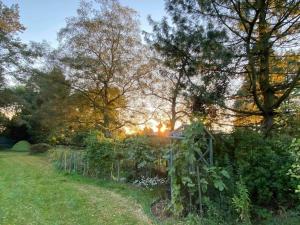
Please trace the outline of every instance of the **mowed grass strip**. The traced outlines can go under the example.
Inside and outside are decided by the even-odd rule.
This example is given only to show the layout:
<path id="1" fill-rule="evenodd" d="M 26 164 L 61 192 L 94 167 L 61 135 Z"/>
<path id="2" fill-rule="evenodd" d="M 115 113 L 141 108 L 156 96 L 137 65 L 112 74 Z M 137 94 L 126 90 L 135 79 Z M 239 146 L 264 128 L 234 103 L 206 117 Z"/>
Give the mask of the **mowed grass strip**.
<path id="1" fill-rule="evenodd" d="M 127 199 L 119 194 L 101 187 L 90 184 L 80 182 L 57 172 L 44 157 L 31 156 L 25 153 L 0 152 L 0 224 L 3 225 L 68 225 L 98 225 L 115 225 L 126 224 L 130 225 L 139 224 L 137 225 L 151 224 L 151 222 L 137 203 L 131 199 Z"/>

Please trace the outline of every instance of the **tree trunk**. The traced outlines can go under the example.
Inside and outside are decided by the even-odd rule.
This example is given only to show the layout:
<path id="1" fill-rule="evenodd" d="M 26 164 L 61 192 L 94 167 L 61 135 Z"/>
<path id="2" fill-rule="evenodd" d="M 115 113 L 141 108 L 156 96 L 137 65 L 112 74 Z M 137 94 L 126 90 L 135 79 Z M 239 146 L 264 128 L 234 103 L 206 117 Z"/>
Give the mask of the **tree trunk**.
<path id="1" fill-rule="evenodd" d="M 262 130 L 265 136 L 268 136 L 269 135 L 272 128 L 274 124 L 274 113 L 272 113 L 264 115 L 263 123 L 262 126 Z"/>
<path id="2" fill-rule="evenodd" d="M 103 126 L 103 133 L 106 138 L 110 138 L 111 137 L 110 126 L 110 120 L 107 110 L 104 110 L 103 121 L 104 119 Z"/>
<path id="3" fill-rule="evenodd" d="M 109 104 L 109 88 L 107 83 L 105 81 L 104 86 L 104 94 L 103 99 L 104 103 L 103 114 L 103 133 L 106 138 L 110 138 L 112 135 L 110 129 L 110 124 L 111 120 L 109 114 L 110 113 L 109 110 L 110 105 Z"/>
<path id="4" fill-rule="evenodd" d="M 174 131 L 175 127 L 176 119 L 176 98 L 175 96 L 172 100 L 171 109 L 171 116 L 170 127 L 170 131 Z"/>
<path id="5" fill-rule="evenodd" d="M 181 79 L 183 75 L 184 74 L 180 73 L 178 78 L 177 79 L 176 85 L 173 91 L 173 94 L 171 104 L 171 116 L 170 127 L 170 131 L 174 131 L 177 119 L 177 114 L 176 109 L 177 103 L 177 99 L 180 91 Z"/>
<path id="6" fill-rule="evenodd" d="M 262 129 L 266 137 L 268 135 L 273 126 L 274 120 L 274 114 L 273 107 L 275 99 L 275 94 L 270 83 L 270 62 L 271 47 L 269 42 L 270 36 L 268 32 L 268 27 L 266 19 L 267 11 L 267 3 L 263 0 L 260 2 L 260 6 L 259 27 L 258 25 L 259 33 L 259 39 L 257 47 L 257 52 L 259 60 L 259 78 L 258 80 L 262 97 L 263 116 L 263 120 Z"/>

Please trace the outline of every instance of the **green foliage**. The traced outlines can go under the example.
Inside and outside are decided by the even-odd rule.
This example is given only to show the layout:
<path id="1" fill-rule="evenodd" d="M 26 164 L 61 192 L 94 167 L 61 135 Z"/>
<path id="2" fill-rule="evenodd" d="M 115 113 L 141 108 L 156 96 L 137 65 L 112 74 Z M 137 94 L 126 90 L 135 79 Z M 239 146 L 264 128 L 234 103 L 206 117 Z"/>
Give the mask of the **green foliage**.
<path id="1" fill-rule="evenodd" d="M 259 225 L 298 225 L 300 220 L 300 213 L 299 206 L 298 208 L 287 211 L 284 211 L 279 214 L 280 215 L 270 215 L 270 212 L 266 219 L 261 222 L 257 223 Z M 269 212 L 265 209 L 264 211 L 265 211 Z"/>
<path id="2" fill-rule="evenodd" d="M 300 194 L 300 139 L 293 139 L 292 143 L 290 147 L 290 151 L 294 160 L 293 165 L 292 163 L 291 167 L 288 172 L 288 176 L 289 174 L 293 180 L 295 180 L 297 186 L 295 191 Z"/>
<path id="3" fill-rule="evenodd" d="M 86 176 L 99 177 L 106 178 L 110 176 L 112 172 L 114 160 L 114 154 L 115 144 L 112 139 L 105 138 L 101 133 L 97 132 L 91 132 L 85 140 L 86 150 L 71 150 L 70 148 L 60 147 L 52 149 L 50 154 L 52 160 L 55 164 L 57 168 L 64 171 L 68 173 L 77 173 Z"/>
<path id="4" fill-rule="evenodd" d="M 0 90 L 2 95 L 2 89 L 5 85 L 6 75 L 12 75 L 18 67 L 21 67 L 21 61 L 23 64 L 26 54 L 25 47 L 16 36 L 20 32 L 25 30 L 24 26 L 20 23 L 19 18 L 19 10 L 17 5 L 7 6 L 0 0 L 0 47 L 1 51 L 0 60 Z M 3 99 L 1 99 L 0 103 L 2 103 Z"/>
<path id="5" fill-rule="evenodd" d="M 211 25 L 205 27 L 196 20 L 191 21 L 185 12 L 179 12 L 173 15 L 171 10 L 169 10 L 172 27 L 169 23 L 167 19 L 163 19 L 160 23 L 155 22 L 151 19 L 150 21 L 153 26 L 153 33 L 147 36 L 148 41 L 151 45 L 161 56 L 165 65 L 170 69 L 172 69 L 180 74 L 184 74 L 184 78 L 196 76 L 201 82 L 191 84 L 183 79 L 181 86 L 189 90 L 189 96 L 194 100 L 193 110 L 200 112 L 208 112 L 207 106 L 217 102 L 223 102 L 226 91 L 228 87 L 230 74 L 222 69 L 230 64 L 232 56 L 230 49 L 223 46 L 223 44 L 228 38 L 224 30 L 217 30 Z M 177 6 L 170 6 L 175 11 Z M 199 73 L 199 68 L 206 68 Z"/>
<path id="6" fill-rule="evenodd" d="M 84 130 L 79 130 L 72 135 L 71 138 L 70 142 L 72 145 L 79 146 L 83 146 L 81 147 L 85 146 L 85 141 L 89 134 L 89 132 L 83 129 Z"/>
<path id="7" fill-rule="evenodd" d="M 271 137 L 265 138 L 256 131 L 245 129 L 237 129 L 231 134 L 222 135 L 216 136 L 215 153 L 215 158 L 218 164 L 225 166 L 229 170 L 232 177 L 232 181 L 235 182 L 242 179 L 249 194 L 249 198 L 252 206 L 250 211 L 252 221 L 258 220 L 265 221 L 278 213 L 281 214 L 283 210 L 293 208 L 299 204 L 299 198 L 295 192 L 299 183 L 292 175 L 295 163 L 297 158 L 293 151 L 296 141 L 291 146 L 292 137 L 288 136 L 283 133 L 275 134 Z M 228 183 L 230 200 L 235 196 L 239 196 L 238 186 Z"/>
<path id="8" fill-rule="evenodd" d="M 15 103 L 19 105 L 19 113 L 14 116 L 16 120 L 24 121 L 31 138 L 34 142 L 49 142 L 49 136 L 59 136 L 63 135 L 63 130 L 67 125 L 66 121 L 69 116 L 69 111 L 68 102 L 70 91 L 69 84 L 60 68 L 54 68 L 48 72 L 35 71 L 22 88 L 17 88 L 13 90 L 15 95 L 18 96 Z"/>
<path id="9" fill-rule="evenodd" d="M 194 214 L 188 214 L 188 215 L 185 219 L 184 221 L 186 225 L 197 225 L 201 224 L 202 225 L 201 220 L 201 219 L 198 215 Z"/>
<path id="10" fill-rule="evenodd" d="M 59 148 L 55 148 L 51 149 L 50 153 L 50 157 L 53 162 L 58 169 L 63 171 L 67 173 L 75 173 L 87 176 L 91 174 L 89 168 L 88 163 L 85 156 L 85 152 L 84 151 L 76 150 L 72 150 L 67 148 L 57 147 Z"/>
<path id="11" fill-rule="evenodd" d="M 230 223 L 231 225 L 231 220 L 228 224 L 227 221 L 229 220 L 223 220 L 225 219 L 221 217 L 220 213 L 213 205 L 208 203 L 207 206 L 207 212 L 204 217 L 200 217 L 199 215 L 190 213 L 183 220 L 183 221 L 182 225 L 227 225 Z"/>
<path id="12" fill-rule="evenodd" d="M 293 204 L 296 196 L 292 190 L 295 190 L 296 183 L 287 176 L 287 173 L 293 161 L 293 157 L 290 152 L 289 149 L 291 138 L 287 136 L 275 136 L 271 138 L 265 139 L 258 133 L 250 131 L 236 131 L 232 136 L 232 146 L 234 146 L 234 158 L 236 166 L 246 185 L 249 191 L 253 204 L 263 205 L 271 205 L 274 207 L 278 207 L 281 205 L 288 205 Z"/>
<path id="13" fill-rule="evenodd" d="M 299 60 L 297 44 L 299 29 L 298 24 L 300 20 L 298 16 L 299 1 L 278 0 L 274 1 L 232 1 L 216 0 L 212 1 L 200 0 L 166 0 L 166 7 L 174 25 L 188 29 L 205 24 L 209 27 L 215 27 L 219 30 L 223 30 L 225 34 L 221 35 L 221 40 L 214 42 L 208 42 L 209 54 L 213 59 L 209 57 L 202 59 L 196 68 L 201 68 L 201 73 L 197 73 L 198 78 L 206 74 L 210 75 L 206 78 L 211 83 L 215 76 L 218 78 L 216 88 L 218 95 L 220 92 L 220 100 L 216 99 L 215 103 L 219 105 L 224 106 L 222 99 L 229 94 L 235 99 L 245 100 L 248 101 L 250 97 L 255 106 L 245 110 L 239 109 L 234 110 L 236 113 L 259 116 L 263 117 L 262 126 L 265 135 L 268 135 L 274 124 L 275 119 L 280 112 L 279 107 L 291 97 L 297 98 L 297 91 L 299 83 L 299 77 L 300 73 L 298 64 Z M 222 80 L 223 76 L 228 77 L 238 75 L 248 84 L 246 89 L 247 93 L 230 92 L 228 89 L 222 92 L 223 88 L 230 87 L 230 81 Z M 199 47 L 192 51 L 188 48 L 184 49 L 182 54 L 191 52 L 192 56 L 196 55 L 201 47 L 201 41 L 196 37 L 191 43 Z M 231 58 L 222 51 L 222 47 L 229 51 L 231 50 L 234 56 L 233 63 L 224 64 L 219 66 L 222 61 L 222 56 L 226 59 Z M 206 96 L 215 87 L 210 84 L 202 92 L 196 93 L 196 98 L 200 99 L 199 104 L 204 102 L 202 96 Z M 189 43 L 192 32 L 188 32 L 188 36 L 178 44 L 180 47 L 182 43 Z M 193 61 L 189 59 L 185 61 L 188 67 L 193 65 Z M 176 34 L 169 34 L 169 44 Z M 177 46 L 169 50 L 170 52 L 179 51 Z M 290 47 L 282 46 L 283 41 L 289 44 Z M 201 84 L 206 85 L 205 79 Z M 240 64 L 241 60 L 247 64 Z M 245 73 L 239 74 L 242 69 Z M 216 60 L 209 65 L 204 65 Z M 292 112 L 294 108 L 289 108 Z M 281 47 L 280 51 L 277 46 Z M 203 56 L 207 56 L 204 52 Z M 290 73 L 293 74 L 290 78 Z"/>
<path id="14" fill-rule="evenodd" d="M 172 194 L 171 205 L 175 215 L 179 216 L 188 212 L 195 212 L 201 209 L 204 205 L 208 206 L 209 198 L 210 193 L 214 190 L 221 192 L 225 190 L 226 186 L 223 180 L 229 178 L 228 172 L 223 168 L 211 166 L 207 166 L 201 159 L 199 154 L 206 146 L 207 138 L 202 125 L 199 123 L 193 123 L 184 131 L 184 139 L 178 144 L 172 146 L 171 158 L 172 163 L 169 172 L 171 179 Z"/>
<path id="15" fill-rule="evenodd" d="M 243 224 L 251 224 L 250 217 L 250 202 L 249 193 L 243 181 L 244 180 L 239 180 L 236 184 L 236 189 L 237 187 L 236 193 L 232 199 L 232 203 L 238 215 L 239 219 L 239 221 Z"/>
<path id="16" fill-rule="evenodd" d="M 226 170 L 224 172 L 222 167 L 211 167 L 201 166 L 200 171 L 200 182 L 203 198 L 204 213 L 207 217 L 210 208 L 223 218 L 232 216 L 232 218 L 238 216 L 239 223 L 250 224 L 250 214 L 262 219 L 266 219 L 268 215 L 272 215 L 272 211 L 265 208 L 271 206 L 273 211 L 283 207 L 293 207 L 298 204 L 299 200 L 295 191 L 299 185 L 297 165 L 298 144 L 295 139 L 291 145 L 291 137 L 283 135 L 270 137 L 266 139 L 260 134 L 256 132 L 243 129 L 217 139 L 217 144 L 215 154 L 216 165 L 222 165 Z M 185 210 L 189 210 L 190 193 L 196 193 L 198 184 L 196 170 L 190 169 L 189 163 L 194 162 L 196 158 L 195 154 L 188 152 L 194 149 L 201 148 L 201 144 L 195 144 L 192 140 L 200 140 L 201 135 L 201 126 L 193 125 L 187 131 L 186 137 L 179 146 L 173 148 L 174 154 L 174 164 L 170 171 L 170 175 L 174 183 L 172 186 L 172 204 L 174 211 L 180 214 L 184 214 Z M 192 205 L 198 209 L 198 201 L 192 201 Z M 220 199 L 216 198 L 217 192 L 221 192 Z M 217 204 L 222 204 L 222 208 L 218 208 Z M 232 181 L 225 178 L 230 176 Z M 265 209 L 265 213 L 261 210 L 255 209 Z M 250 208 L 250 203 L 254 206 Z M 198 132 L 198 136 L 194 134 Z"/>
<path id="17" fill-rule="evenodd" d="M 115 144 L 113 140 L 105 137 L 102 133 L 98 132 L 92 132 L 86 139 L 85 141 L 86 145 L 86 157 L 89 164 L 89 169 L 94 176 L 99 177 L 109 177 L 112 169 L 114 157 Z"/>
<path id="18" fill-rule="evenodd" d="M 30 149 L 30 153 L 32 154 L 43 153 L 47 152 L 51 147 L 51 146 L 45 143 L 38 143 L 40 144 L 35 144 L 31 145 Z"/>
<path id="19" fill-rule="evenodd" d="M 5 129 L 2 134 L 3 135 L 7 137 L 18 141 L 23 140 L 30 140 L 30 134 L 29 124 L 25 121 L 19 118 L 13 118 L 10 120 L 7 119 L 7 121 L 4 126 L 5 128 Z"/>
<path id="20" fill-rule="evenodd" d="M 75 172 L 87 176 L 115 179 L 119 181 L 132 181 L 144 177 L 151 177 L 160 176 L 160 166 L 163 166 L 162 154 L 160 150 L 154 150 L 150 143 L 151 140 L 145 137 L 134 137 L 123 140 L 117 140 L 105 137 L 102 133 L 94 131 L 87 135 L 84 145 L 85 145 L 84 150 L 77 151 L 64 148 L 58 148 L 51 151 L 52 159 L 54 161 L 58 168 L 67 172 Z"/>
<path id="21" fill-rule="evenodd" d="M 15 143 L 13 140 L 2 136 L 0 136 L 0 148 L 1 150 L 5 149 L 9 149 L 12 148 Z"/>
<path id="22" fill-rule="evenodd" d="M 122 144 L 124 154 L 126 154 L 127 163 L 128 162 L 133 164 L 134 176 L 137 177 L 144 175 L 145 176 L 150 176 L 151 170 L 157 158 L 158 157 L 154 154 L 156 153 L 152 147 L 150 145 L 150 141 L 148 138 L 140 136 L 136 136 L 138 137 L 134 137 L 126 139 L 124 141 Z"/>
<path id="23" fill-rule="evenodd" d="M 31 147 L 30 143 L 24 140 L 22 141 L 20 141 L 15 144 L 12 148 L 11 150 L 13 151 L 22 152 L 28 152 L 30 151 L 30 147 Z"/>

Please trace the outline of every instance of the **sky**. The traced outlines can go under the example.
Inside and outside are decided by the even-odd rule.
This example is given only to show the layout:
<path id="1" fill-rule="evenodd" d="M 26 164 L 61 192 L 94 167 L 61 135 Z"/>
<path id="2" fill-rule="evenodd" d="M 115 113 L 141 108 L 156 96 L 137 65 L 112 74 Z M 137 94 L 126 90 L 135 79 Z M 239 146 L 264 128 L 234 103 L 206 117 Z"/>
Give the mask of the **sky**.
<path id="1" fill-rule="evenodd" d="M 9 6 L 13 4 L 18 4 L 19 6 L 21 23 L 26 27 L 26 30 L 18 36 L 25 42 L 33 41 L 40 42 L 45 40 L 55 48 L 57 45 L 57 32 L 66 25 L 65 18 L 77 15 L 76 11 L 80 4 L 80 0 L 2 0 L 5 5 Z M 164 0 L 119 0 L 122 5 L 128 6 L 136 10 L 140 16 L 141 29 L 150 32 L 152 27 L 148 23 L 147 18 L 149 14 L 154 20 L 158 21 L 165 15 L 164 6 Z"/>

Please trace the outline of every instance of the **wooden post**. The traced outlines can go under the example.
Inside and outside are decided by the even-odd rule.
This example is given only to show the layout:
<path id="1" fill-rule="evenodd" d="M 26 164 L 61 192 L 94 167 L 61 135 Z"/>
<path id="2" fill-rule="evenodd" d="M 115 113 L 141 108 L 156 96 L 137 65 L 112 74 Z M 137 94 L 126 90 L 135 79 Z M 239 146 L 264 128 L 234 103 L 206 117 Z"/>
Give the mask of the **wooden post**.
<path id="1" fill-rule="evenodd" d="M 118 158 L 117 163 L 117 181 L 120 182 L 120 161 Z"/>
<path id="2" fill-rule="evenodd" d="M 65 173 L 67 170 L 67 161 L 66 150 L 64 153 L 64 165 L 65 163 L 64 168 Z"/>
<path id="3" fill-rule="evenodd" d="M 73 163 L 73 172 L 78 172 L 76 171 L 77 163 L 77 152 L 74 152 Z"/>

